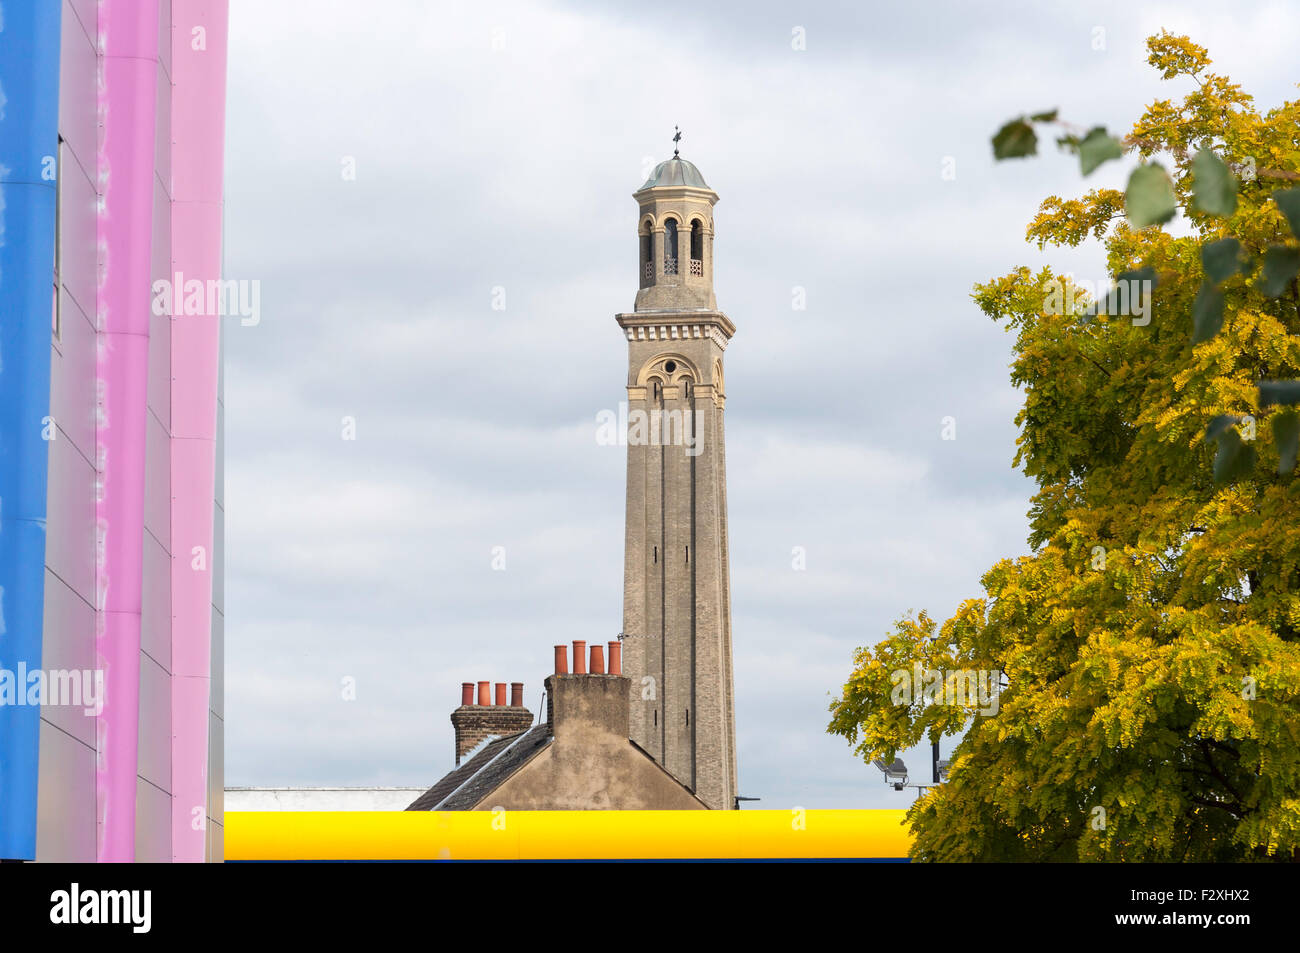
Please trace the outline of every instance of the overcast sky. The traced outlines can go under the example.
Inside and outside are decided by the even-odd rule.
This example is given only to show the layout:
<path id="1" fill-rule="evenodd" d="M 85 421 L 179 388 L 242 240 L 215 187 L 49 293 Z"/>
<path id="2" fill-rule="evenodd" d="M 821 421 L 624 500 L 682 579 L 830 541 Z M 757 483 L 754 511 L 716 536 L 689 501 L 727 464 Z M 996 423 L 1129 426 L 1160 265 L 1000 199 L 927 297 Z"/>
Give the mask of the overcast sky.
<path id="1" fill-rule="evenodd" d="M 1036 161 L 993 164 L 988 137 L 1010 116 L 1055 107 L 1073 121 L 1127 132 L 1147 101 L 1186 93 L 1145 64 L 1144 38 L 1163 27 L 1190 35 L 1265 108 L 1295 96 L 1298 14 L 1285 3 L 820 3 L 646 4 L 236 0 L 231 4 L 226 186 L 225 276 L 261 281 L 261 324 L 226 323 L 226 785 L 431 785 L 454 763 L 450 721 L 462 681 L 525 681 L 527 704 L 536 712 L 556 642 L 612 640 L 621 628 L 625 449 L 596 443 L 596 415 L 625 399 L 627 344 L 612 315 L 631 309 L 637 285 L 636 189 L 682 127 L 682 150 L 716 191 L 716 299 L 739 329 L 727 352 L 727 445 L 740 790 L 765 808 L 902 807 L 909 803 L 824 728 L 857 646 L 877 643 L 909 608 L 946 619 L 995 560 L 1024 553 L 1030 482 L 1011 468 L 1020 395 L 1008 382 L 1011 339 L 972 305 L 971 286 L 1022 265 L 1053 264 L 1096 282 L 1106 275 L 1099 245 L 1040 253 L 1023 236 L 1041 198 L 1124 184 L 1130 159 L 1080 180 L 1076 162 L 1050 149 Z M 928 780 L 927 754 L 904 755 L 917 777 Z M 941 440 L 943 417 L 956 417 L 957 440 Z M 807 570 L 792 570 L 792 548 L 805 547 Z M 342 440 L 343 418 L 354 417 L 356 440 Z M 792 308 L 794 288 L 806 289 L 806 311 Z M 506 570 L 492 570 L 495 546 L 504 547 Z"/>

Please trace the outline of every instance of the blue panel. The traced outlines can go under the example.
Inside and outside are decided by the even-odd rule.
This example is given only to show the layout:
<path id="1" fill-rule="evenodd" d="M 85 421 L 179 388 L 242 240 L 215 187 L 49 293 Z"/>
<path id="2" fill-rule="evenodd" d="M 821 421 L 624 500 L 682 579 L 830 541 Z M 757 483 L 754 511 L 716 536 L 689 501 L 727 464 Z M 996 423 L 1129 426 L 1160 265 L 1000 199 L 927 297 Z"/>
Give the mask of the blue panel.
<path id="1" fill-rule="evenodd" d="M 57 155 L 60 30 L 61 3 L 55 0 L 0 0 L 0 858 L 35 859 L 40 708 L 27 705 L 27 684 L 16 684 L 22 673 L 41 668 L 48 446 L 43 434 L 50 405 L 50 369 L 56 198 L 53 161 Z"/>

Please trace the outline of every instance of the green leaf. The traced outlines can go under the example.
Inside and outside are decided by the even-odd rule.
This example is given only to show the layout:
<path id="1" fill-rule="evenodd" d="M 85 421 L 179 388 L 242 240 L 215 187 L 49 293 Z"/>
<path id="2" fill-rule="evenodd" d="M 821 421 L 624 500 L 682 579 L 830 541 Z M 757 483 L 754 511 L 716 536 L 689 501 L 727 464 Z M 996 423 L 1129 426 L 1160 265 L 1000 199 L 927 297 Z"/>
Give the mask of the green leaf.
<path id="1" fill-rule="evenodd" d="M 1285 190 L 1277 191 L 1272 194 L 1272 198 L 1282 211 L 1288 222 L 1291 232 L 1295 237 L 1300 238 L 1300 188 L 1293 188 Z"/>
<path id="2" fill-rule="evenodd" d="M 1210 281 L 1217 285 L 1241 269 L 1241 245 L 1237 239 L 1228 237 L 1203 245 L 1201 250 L 1204 269 Z"/>
<path id="3" fill-rule="evenodd" d="M 1294 411 L 1288 410 L 1274 417 L 1272 421 L 1272 429 L 1279 453 L 1279 462 L 1278 473 L 1285 476 L 1294 471 L 1297 460 L 1297 453 L 1300 448 L 1300 414 Z"/>
<path id="4" fill-rule="evenodd" d="M 1217 335 L 1222 327 L 1224 312 L 1224 294 L 1207 281 L 1200 288 L 1193 304 L 1193 318 L 1194 326 L 1193 345 L 1210 339 Z"/>
<path id="5" fill-rule="evenodd" d="M 1021 117 L 1006 123 L 992 139 L 995 160 L 1037 155 L 1037 137 L 1033 128 Z"/>
<path id="6" fill-rule="evenodd" d="M 1300 404 L 1300 380 L 1268 380 L 1260 382 L 1259 387 L 1260 408 L 1266 408 L 1274 404 L 1287 405 L 1293 405 Z"/>
<path id="7" fill-rule="evenodd" d="M 1193 204 L 1198 210 L 1221 217 L 1228 217 L 1235 211 L 1237 203 L 1237 181 L 1228 167 L 1220 157 L 1210 149 L 1202 149 L 1194 158 L 1190 168 L 1194 176 L 1193 189 Z"/>
<path id="8" fill-rule="evenodd" d="M 1287 289 L 1300 271 L 1300 248 L 1292 248 L 1284 246 L 1271 246 L 1263 253 L 1262 290 L 1267 297 L 1274 298 L 1280 297 Z"/>
<path id="9" fill-rule="evenodd" d="M 1213 465 L 1213 476 L 1216 484 L 1226 484 L 1246 476 L 1254 469 L 1257 458 L 1256 449 L 1242 440 L 1236 429 L 1227 429 L 1218 436 L 1218 448 Z"/>
<path id="10" fill-rule="evenodd" d="M 1054 122 L 1058 114 L 1058 109 L 1051 109 L 1053 110 L 1033 114 L 1029 117 L 1029 121 L 1034 122 Z"/>
<path id="11" fill-rule="evenodd" d="M 1080 157 L 1082 173 L 1085 177 L 1106 161 L 1122 157 L 1123 151 L 1121 143 L 1107 133 L 1104 127 L 1094 127 L 1079 144 L 1078 149 Z"/>
<path id="12" fill-rule="evenodd" d="M 1172 182 L 1163 167 L 1157 163 L 1148 163 L 1140 166 L 1131 173 L 1126 192 L 1126 210 L 1129 221 L 1136 229 L 1166 222 L 1173 218 L 1177 205 Z"/>

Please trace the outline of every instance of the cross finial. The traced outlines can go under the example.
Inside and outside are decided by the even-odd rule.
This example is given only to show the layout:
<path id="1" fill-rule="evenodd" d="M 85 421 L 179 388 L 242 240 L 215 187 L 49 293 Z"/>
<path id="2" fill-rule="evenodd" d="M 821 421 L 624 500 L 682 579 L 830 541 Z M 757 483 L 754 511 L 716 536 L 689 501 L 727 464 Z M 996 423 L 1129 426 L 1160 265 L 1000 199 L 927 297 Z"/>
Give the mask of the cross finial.
<path id="1" fill-rule="evenodd" d="M 681 139 L 681 134 L 679 128 L 675 125 L 675 133 L 673 140 L 675 145 L 674 152 L 674 157 L 678 157 L 679 153 L 677 146 Z"/>

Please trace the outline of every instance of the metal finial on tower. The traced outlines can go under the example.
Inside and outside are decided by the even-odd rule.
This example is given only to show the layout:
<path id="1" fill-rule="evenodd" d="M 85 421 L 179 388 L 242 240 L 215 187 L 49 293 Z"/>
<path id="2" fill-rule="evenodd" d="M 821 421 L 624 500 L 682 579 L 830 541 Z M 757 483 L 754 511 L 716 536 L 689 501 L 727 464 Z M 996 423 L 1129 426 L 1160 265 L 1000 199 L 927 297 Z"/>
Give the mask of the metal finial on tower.
<path id="1" fill-rule="evenodd" d="M 681 134 L 679 128 L 675 124 L 675 133 L 673 140 L 675 145 L 674 152 L 674 157 L 679 157 L 679 151 L 677 145 L 681 139 Z"/>

